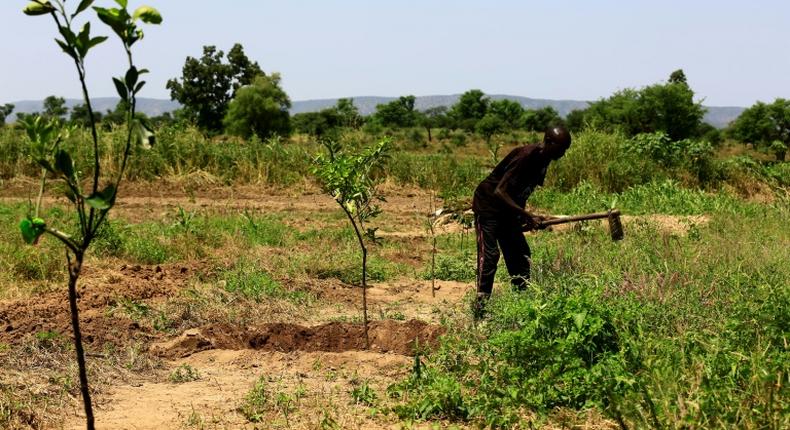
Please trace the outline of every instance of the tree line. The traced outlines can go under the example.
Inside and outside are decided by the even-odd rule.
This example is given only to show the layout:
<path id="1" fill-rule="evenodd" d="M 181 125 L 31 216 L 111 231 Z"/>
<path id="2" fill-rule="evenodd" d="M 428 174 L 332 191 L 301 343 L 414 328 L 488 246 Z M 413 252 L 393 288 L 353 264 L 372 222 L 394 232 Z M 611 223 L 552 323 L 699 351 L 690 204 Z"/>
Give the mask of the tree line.
<path id="1" fill-rule="evenodd" d="M 454 105 L 417 110 L 415 95 L 405 95 L 385 104 L 379 104 L 371 115 L 362 116 L 351 98 L 339 99 L 335 106 L 318 111 L 290 115 L 291 100 L 282 88 L 280 73 L 265 73 L 258 63 L 249 59 L 240 44 L 235 44 L 227 54 L 213 46 L 204 46 L 201 58 L 186 57 L 181 76 L 166 82 L 171 98 L 183 106 L 177 111 L 148 119 L 153 125 L 177 122 L 193 124 L 209 135 L 227 133 L 248 138 L 255 135 L 261 138 L 298 132 L 322 138 L 334 138 L 343 129 L 365 129 L 369 131 L 422 128 L 431 142 L 436 129 L 462 130 L 478 134 L 488 143 L 497 134 L 519 130 L 541 131 L 552 125 L 564 124 L 574 132 L 590 127 L 600 130 L 621 132 L 631 136 L 647 133 L 660 133 L 672 141 L 697 138 L 717 145 L 724 137 L 751 144 L 774 153 L 778 159 L 784 160 L 790 140 L 790 100 L 778 98 L 772 103 L 758 102 L 747 109 L 722 132 L 703 120 L 705 109 L 695 96 L 682 69 L 672 72 L 667 81 L 646 86 L 639 89 L 627 88 L 589 104 L 587 108 L 572 111 L 564 118 L 551 106 L 531 110 L 512 100 L 493 100 L 478 88 L 464 92 Z M 45 98 L 43 113 L 16 115 L 22 119 L 27 115 L 38 115 L 85 126 L 89 121 L 86 105 L 74 106 L 69 114 L 63 98 L 52 96 Z M 98 114 L 100 122 L 107 125 L 123 123 L 127 108 L 122 100 L 116 109 Z M 15 107 L 7 104 L 0 106 L 0 126 Z"/>

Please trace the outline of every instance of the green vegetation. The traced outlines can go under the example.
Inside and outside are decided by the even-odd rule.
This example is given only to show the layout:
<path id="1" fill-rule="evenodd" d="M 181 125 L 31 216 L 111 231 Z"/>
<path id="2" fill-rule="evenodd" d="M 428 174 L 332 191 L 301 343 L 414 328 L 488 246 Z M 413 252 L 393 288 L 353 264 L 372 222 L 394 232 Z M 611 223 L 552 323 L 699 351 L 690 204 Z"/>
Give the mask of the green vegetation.
<path id="1" fill-rule="evenodd" d="M 380 181 L 379 171 L 386 160 L 390 141 L 383 140 L 376 144 L 364 149 L 358 153 L 344 151 L 340 144 L 333 142 L 325 142 L 327 153 L 316 158 L 314 173 L 324 191 L 334 199 L 345 214 L 355 233 L 361 252 L 361 278 L 362 302 L 365 345 L 369 348 L 367 294 L 368 242 L 376 243 L 376 228 L 370 228 L 365 224 L 382 212 L 376 202 L 384 199 L 376 187 Z"/>
<path id="2" fill-rule="evenodd" d="M 709 211 L 709 224 L 690 228 L 687 234 L 670 234 L 646 223 L 629 223 L 626 242 L 613 244 L 601 228 L 570 235 L 539 234 L 533 241 L 535 269 L 531 289 L 523 293 L 502 291 L 490 302 L 491 318 L 475 329 L 457 325 L 448 335 L 437 352 L 416 360 L 411 376 L 388 390 L 400 402 L 393 410 L 403 419 L 446 419 L 466 421 L 504 429 L 534 419 L 526 411 L 538 412 L 538 420 L 549 418 L 557 408 L 598 409 L 626 428 L 785 428 L 788 424 L 788 407 L 790 304 L 786 250 L 790 240 L 785 223 L 790 210 L 786 204 L 768 206 L 735 202 Z M 585 206 L 575 206 L 573 212 L 585 211 Z"/>
<path id="3" fill-rule="evenodd" d="M 778 98 L 770 105 L 759 101 L 746 110 L 730 125 L 729 132 L 734 138 L 744 143 L 750 143 L 764 147 L 774 153 L 778 161 L 784 161 L 790 142 L 790 100 Z"/>
<path id="4" fill-rule="evenodd" d="M 264 138 L 277 134 L 287 135 L 290 131 L 288 110 L 291 104 L 287 95 L 280 87 L 280 75 L 276 73 L 270 76 L 260 75 L 255 78 L 251 84 L 240 88 L 230 103 L 224 121 L 224 126 L 228 133 L 248 138 L 254 135 Z"/>
<path id="5" fill-rule="evenodd" d="M 183 107 L 183 115 L 203 130 L 213 133 L 222 131 L 222 123 L 226 115 L 230 103 L 238 90 L 244 86 L 252 84 L 257 76 L 264 74 L 257 62 L 250 61 L 240 44 L 235 44 L 229 52 L 227 57 L 228 63 L 223 63 L 224 51 L 218 51 L 215 46 L 204 46 L 202 58 L 186 57 L 181 79 L 175 78 L 168 81 L 167 86 L 171 93 L 171 98 L 180 102 Z"/>
<path id="6" fill-rule="evenodd" d="M 45 100 L 45 112 L 43 116 L 31 116 L 23 121 L 31 158 L 41 169 L 40 187 L 35 207 L 30 206 L 27 216 L 18 224 L 23 238 L 28 245 L 35 245 L 44 234 L 48 235 L 65 245 L 68 276 L 68 297 L 81 392 L 88 430 L 94 429 L 94 419 L 82 340 L 77 302 L 77 283 L 81 274 L 85 255 L 114 204 L 117 191 L 126 168 L 133 144 L 140 146 L 147 142 L 151 130 L 135 116 L 136 96 L 146 83 L 139 78 L 148 71 L 137 68 L 133 61 L 132 46 L 144 36 L 138 23 L 159 24 L 163 20 L 157 10 L 144 5 L 130 14 L 125 1 L 117 2 L 122 8 L 110 8 L 92 7 L 99 19 L 120 38 L 128 61 L 128 69 L 122 78 L 112 78 L 118 94 L 127 104 L 126 136 L 118 174 L 108 179 L 102 177 L 97 130 L 86 82 L 85 59 L 91 49 L 107 40 L 106 36 L 91 37 L 91 26 L 89 21 L 76 34 L 72 27 L 73 19 L 92 6 L 93 0 L 83 0 L 72 13 L 67 13 L 64 1 L 35 0 L 29 3 L 23 12 L 30 16 L 50 15 L 63 38 L 55 41 L 74 62 L 90 119 L 91 139 L 93 154 L 88 175 L 75 168 L 74 155 L 60 145 L 70 131 L 60 126 L 66 111 L 63 98 L 50 97 Z M 56 179 L 64 183 L 66 197 L 73 205 L 72 217 L 80 223 L 72 234 L 55 228 L 41 216 L 42 201 L 48 179 Z M 90 188 L 83 192 L 83 180 L 91 177 Z M 105 185 L 99 189 L 101 179 Z"/>
<path id="7" fill-rule="evenodd" d="M 182 364 L 172 371 L 168 378 L 171 382 L 176 384 L 195 381 L 201 378 L 199 371 L 191 366 L 187 364 Z"/>
<path id="8" fill-rule="evenodd" d="M 494 100 L 478 89 L 465 92 L 455 105 L 418 111 L 415 96 L 403 96 L 377 107 L 374 114 L 363 118 L 351 99 L 341 99 L 331 108 L 289 117 L 290 102 L 276 73 L 267 75 L 236 44 L 227 55 L 208 45 L 200 59 L 187 58 L 181 78 L 167 82 L 173 98 L 185 107 L 177 113 L 149 120 L 135 111 L 145 72 L 131 63 L 115 84 L 121 100 L 113 111 L 95 113 L 88 98 L 69 113 L 62 97 L 48 96 L 42 113 L 24 115 L 10 128 L 3 122 L 15 107 L 0 106 L 0 183 L 12 185 L 0 207 L 0 279 L 2 299 L 37 296 L 68 280 L 79 385 L 66 364 L 59 374 L 43 372 L 50 363 L 26 363 L 71 399 L 82 393 L 89 429 L 93 424 L 88 374 L 80 337 L 76 286 L 85 260 L 97 265 L 92 285 L 130 279 L 153 296 L 126 297 L 122 288 L 105 295 L 84 294 L 80 307 L 93 305 L 92 322 L 119 322 L 147 338 L 124 349 L 108 340 L 94 356 L 107 366 L 128 369 L 143 368 L 145 342 L 213 324 L 246 327 L 273 322 L 363 322 L 368 348 L 368 286 L 377 281 L 372 311 L 383 320 L 431 319 L 447 331 L 437 348 L 416 350 L 411 373 L 383 391 L 377 381 L 354 376 L 350 388 L 329 388 L 329 394 L 347 396 L 342 405 L 411 422 L 431 419 L 491 428 L 533 427 L 595 416 L 625 428 L 790 428 L 790 300 L 788 254 L 790 247 L 790 163 L 784 162 L 789 142 L 788 100 L 754 104 L 723 133 L 701 123 L 704 110 L 680 69 L 665 82 L 620 91 L 562 119 L 554 108 L 528 109 L 512 100 Z M 541 214 L 574 214 L 618 208 L 623 212 L 626 240 L 614 244 L 600 222 L 531 234 L 533 274 L 528 292 L 510 292 L 505 268 L 500 269 L 488 319 L 473 326 L 467 307 L 457 299 L 426 301 L 419 290 L 426 279 L 474 284 L 475 231 L 453 223 L 447 233 L 432 223 L 427 238 L 423 194 L 439 197 L 461 225 L 475 187 L 505 152 L 522 143 L 537 143 L 546 127 L 562 122 L 574 129 L 573 144 L 563 158 L 550 166 L 546 182 L 528 201 Z M 261 424 L 283 416 L 286 427 L 306 392 L 300 376 L 292 393 L 271 377 L 260 377 L 236 409 L 247 421 Z M 274 209 L 252 203 L 222 206 L 200 203 L 238 185 L 253 185 L 263 201 L 272 187 L 288 197 L 318 188 L 337 202 L 340 211 L 288 206 Z M 61 47 L 74 61 L 84 90 L 85 56 L 106 37 L 91 37 L 88 24 L 76 33 L 61 1 L 41 1 L 27 5 L 26 14 L 57 16 Z M 142 216 L 133 208 L 110 217 L 122 179 L 184 190 L 186 196 Z M 0 343 L 4 367 L 12 358 L 71 354 L 70 333 L 33 323 L 23 346 Z M 142 36 L 136 23 L 160 23 L 161 17 L 149 6 L 128 12 L 125 1 L 116 0 L 121 9 L 92 8 L 121 39 L 127 55 Z M 34 406 L 47 401 L 48 393 L 31 395 L 14 385 L 0 383 L 0 426 L 39 425 Z M 343 414 L 320 402 L 319 428 L 341 428 Z M 163 377 L 173 383 L 196 381 L 202 376 L 185 363 Z M 383 189 L 415 201 L 382 214 Z M 331 361 L 325 382 L 335 382 L 347 372 L 334 355 L 316 358 Z M 41 186 L 25 203 L 15 188 L 32 178 Z M 361 289 L 362 318 L 348 299 L 348 286 Z M 204 426 L 203 418 L 193 409 L 187 423 Z M 94 2 L 82 0 L 75 11 L 84 13 Z M 64 245 L 68 256 L 68 273 L 61 272 Z M 3 318 L 0 330 L 19 330 Z M 390 303 L 380 297 L 389 291 L 398 297 Z M 118 350 L 128 354 L 127 362 L 118 361 Z M 376 234 L 380 224 L 391 235 Z M 444 292 L 431 285 L 435 299 Z"/>

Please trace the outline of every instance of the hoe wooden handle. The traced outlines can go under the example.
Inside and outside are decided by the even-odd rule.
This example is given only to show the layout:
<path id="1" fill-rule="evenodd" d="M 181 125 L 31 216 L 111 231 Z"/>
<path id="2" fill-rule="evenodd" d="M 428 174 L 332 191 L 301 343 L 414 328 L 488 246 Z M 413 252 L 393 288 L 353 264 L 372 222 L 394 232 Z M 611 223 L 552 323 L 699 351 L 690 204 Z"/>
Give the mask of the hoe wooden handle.
<path id="1" fill-rule="evenodd" d="M 610 215 L 615 215 L 613 216 L 619 217 L 620 211 L 616 209 L 608 212 L 598 213 L 564 217 L 560 217 L 544 221 L 539 224 L 540 227 L 544 227 L 572 222 L 589 220 L 602 219 L 609 218 Z"/>

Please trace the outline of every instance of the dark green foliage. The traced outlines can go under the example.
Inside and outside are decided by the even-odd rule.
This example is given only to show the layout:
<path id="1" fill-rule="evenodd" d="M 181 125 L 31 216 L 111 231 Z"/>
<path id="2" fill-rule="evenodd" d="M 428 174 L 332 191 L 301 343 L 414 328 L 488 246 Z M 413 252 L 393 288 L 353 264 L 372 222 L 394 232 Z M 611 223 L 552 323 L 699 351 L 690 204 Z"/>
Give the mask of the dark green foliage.
<path id="1" fill-rule="evenodd" d="M 578 132 L 583 130 L 586 126 L 586 119 L 587 109 L 576 109 L 569 112 L 564 121 L 567 128 L 572 132 Z"/>
<path id="2" fill-rule="evenodd" d="M 347 128 L 358 129 L 364 123 L 364 119 L 360 114 L 352 99 L 340 98 L 334 107 L 325 109 L 318 112 L 308 112 L 296 114 L 291 118 L 291 122 L 293 129 L 301 133 L 307 134 L 322 139 L 336 140 L 342 128 Z"/>
<path id="3" fill-rule="evenodd" d="M 263 139 L 276 135 L 287 135 L 290 130 L 289 120 L 290 116 L 288 110 L 291 105 L 289 98 L 280 86 L 280 75 L 275 73 L 269 76 L 261 75 L 257 76 L 251 84 L 239 89 L 230 104 L 227 113 L 223 122 L 228 133 L 248 138 L 254 134 Z"/>
<path id="4" fill-rule="evenodd" d="M 43 106 L 44 108 L 43 117 L 47 119 L 54 119 L 59 121 L 63 120 L 68 112 L 68 108 L 66 108 L 65 103 L 65 98 L 53 96 L 49 96 L 44 99 Z"/>
<path id="5" fill-rule="evenodd" d="M 680 79 L 679 74 L 674 72 L 676 79 L 664 84 L 657 84 L 645 87 L 639 90 L 627 89 L 617 92 L 608 98 L 592 103 L 585 114 L 585 118 L 591 125 L 609 130 L 619 129 L 631 136 L 642 133 L 662 132 L 667 134 L 673 141 L 693 137 L 698 134 L 705 111 L 700 102 L 694 102 L 694 93 L 685 81 Z"/>
<path id="6" fill-rule="evenodd" d="M 456 127 L 465 129 L 469 131 L 473 131 L 476 123 L 485 116 L 488 111 L 489 106 L 491 102 L 489 98 L 479 89 L 472 89 L 461 95 L 457 103 L 451 107 L 449 115 L 453 118 Z"/>
<path id="7" fill-rule="evenodd" d="M 69 124 L 76 125 L 82 127 L 89 127 L 91 123 L 89 112 L 87 105 L 83 103 L 74 106 L 71 110 L 69 118 Z M 97 122 L 101 122 L 103 118 L 102 114 L 99 112 L 94 112 L 94 117 Z"/>
<path id="8" fill-rule="evenodd" d="M 376 111 L 373 115 L 374 120 L 383 126 L 388 127 L 394 127 L 399 128 L 416 126 L 417 120 L 417 112 L 414 107 L 416 96 L 400 96 L 397 100 L 384 104 L 376 105 Z"/>
<path id="9" fill-rule="evenodd" d="M 5 125 L 6 119 L 13 111 L 15 107 L 13 104 L 5 104 L 1 106 L 0 107 L 0 128 L 4 127 Z"/>
<path id="10" fill-rule="evenodd" d="M 358 108 L 355 106 L 353 98 L 340 98 L 333 109 L 337 114 L 341 126 L 350 128 L 357 129 L 363 124 L 364 120 L 360 114 Z"/>
<path id="11" fill-rule="evenodd" d="M 447 127 L 449 124 L 449 119 L 447 115 L 447 106 L 437 106 L 418 113 L 418 122 L 426 131 L 428 135 L 428 141 L 433 141 L 432 130 L 436 128 Z"/>
<path id="12" fill-rule="evenodd" d="M 499 116 L 489 113 L 485 115 L 476 123 L 475 128 L 478 134 L 482 136 L 490 153 L 492 161 L 495 165 L 498 161 L 498 152 L 500 148 L 500 143 L 492 140 L 495 135 L 503 132 L 506 128 L 506 124 Z"/>
<path id="13" fill-rule="evenodd" d="M 182 72 L 181 80 L 175 78 L 168 81 L 167 86 L 171 93 L 171 98 L 178 101 L 182 104 L 185 115 L 203 130 L 214 132 L 221 131 L 228 106 L 236 91 L 243 86 L 252 84 L 255 77 L 264 74 L 257 62 L 252 62 L 246 57 L 240 44 L 235 44 L 228 55 L 228 63 L 223 63 L 224 55 L 223 51 L 218 51 L 215 46 L 203 46 L 203 56 L 199 59 L 187 57 Z"/>
<path id="14" fill-rule="evenodd" d="M 495 116 L 504 123 L 505 128 L 512 130 L 520 128 L 523 126 L 522 122 L 523 116 L 525 112 L 523 107 L 517 102 L 506 99 L 492 101 L 487 112 Z"/>
<path id="15" fill-rule="evenodd" d="M 546 107 L 534 110 L 528 110 L 524 113 L 522 122 L 525 129 L 529 131 L 542 132 L 551 126 L 563 124 L 562 119 L 554 108 L 550 106 L 546 106 Z"/>
<path id="16" fill-rule="evenodd" d="M 774 152 L 778 160 L 784 161 L 788 145 L 790 145 L 790 100 L 778 98 L 770 105 L 759 101 L 746 110 L 730 125 L 729 132 L 731 136 L 742 142 L 760 145 Z"/>
<path id="17" fill-rule="evenodd" d="M 328 137 L 332 138 L 336 136 L 341 124 L 341 120 L 334 109 L 325 109 L 318 112 L 307 112 L 295 114 L 291 119 L 291 125 L 294 131 L 320 138 Z"/>

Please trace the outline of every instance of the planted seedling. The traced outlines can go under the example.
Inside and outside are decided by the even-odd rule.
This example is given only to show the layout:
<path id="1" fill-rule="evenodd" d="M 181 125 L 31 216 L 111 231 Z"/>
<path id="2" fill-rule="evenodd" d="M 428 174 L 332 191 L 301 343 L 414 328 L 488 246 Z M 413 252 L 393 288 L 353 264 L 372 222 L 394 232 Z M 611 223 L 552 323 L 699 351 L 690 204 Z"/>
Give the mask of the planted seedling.
<path id="1" fill-rule="evenodd" d="M 344 151 L 339 143 L 328 141 L 323 142 L 327 152 L 318 156 L 315 161 L 316 167 L 312 170 L 321 184 L 324 191 L 334 198 L 345 214 L 357 237 L 362 256 L 361 263 L 362 274 L 361 278 L 362 300 L 365 346 L 369 349 L 367 302 L 367 243 L 374 243 L 376 239 L 376 229 L 367 227 L 366 223 L 381 213 L 381 209 L 374 202 L 385 200 L 377 188 L 380 178 L 377 173 L 387 158 L 390 141 L 385 139 L 356 153 Z"/>
<path id="2" fill-rule="evenodd" d="M 162 20 L 158 10 L 145 5 L 129 13 L 127 0 L 115 0 L 119 8 L 92 7 L 95 0 L 81 0 L 72 12 L 67 11 L 65 0 L 34 0 L 25 7 L 24 14 L 31 16 L 51 16 L 61 37 L 55 41 L 73 61 L 76 68 L 88 114 L 93 148 L 92 172 L 89 176 L 77 169 L 71 154 L 59 145 L 70 132 L 55 123 L 35 118 L 24 123 L 31 149 L 30 153 L 42 169 L 39 193 L 35 207 L 19 224 L 24 241 L 35 245 L 45 233 L 54 237 L 65 245 L 69 279 L 68 294 L 81 391 L 88 429 L 95 428 L 80 328 L 76 289 L 87 250 L 103 224 L 114 203 L 133 145 L 147 146 L 153 139 L 150 127 L 135 115 L 136 97 L 146 83 L 140 79 L 148 70 L 136 68 L 133 61 L 132 46 L 145 36 L 138 23 L 159 24 Z M 109 27 L 121 40 L 128 62 L 128 68 L 122 77 L 112 79 L 121 100 L 127 103 L 127 137 L 117 177 L 102 179 L 97 122 L 86 84 L 85 58 L 92 49 L 106 40 L 107 36 L 92 36 L 90 20 L 77 31 L 74 20 L 83 18 L 87 10 L 91 7 L 101 21 Z M 78 229 L 71 234 L 54 228 L 41 217 L 41 203 L 48 179 L 64 181 L 66 188 L 66 196 L 71 203 L 79 223 Z"/>

